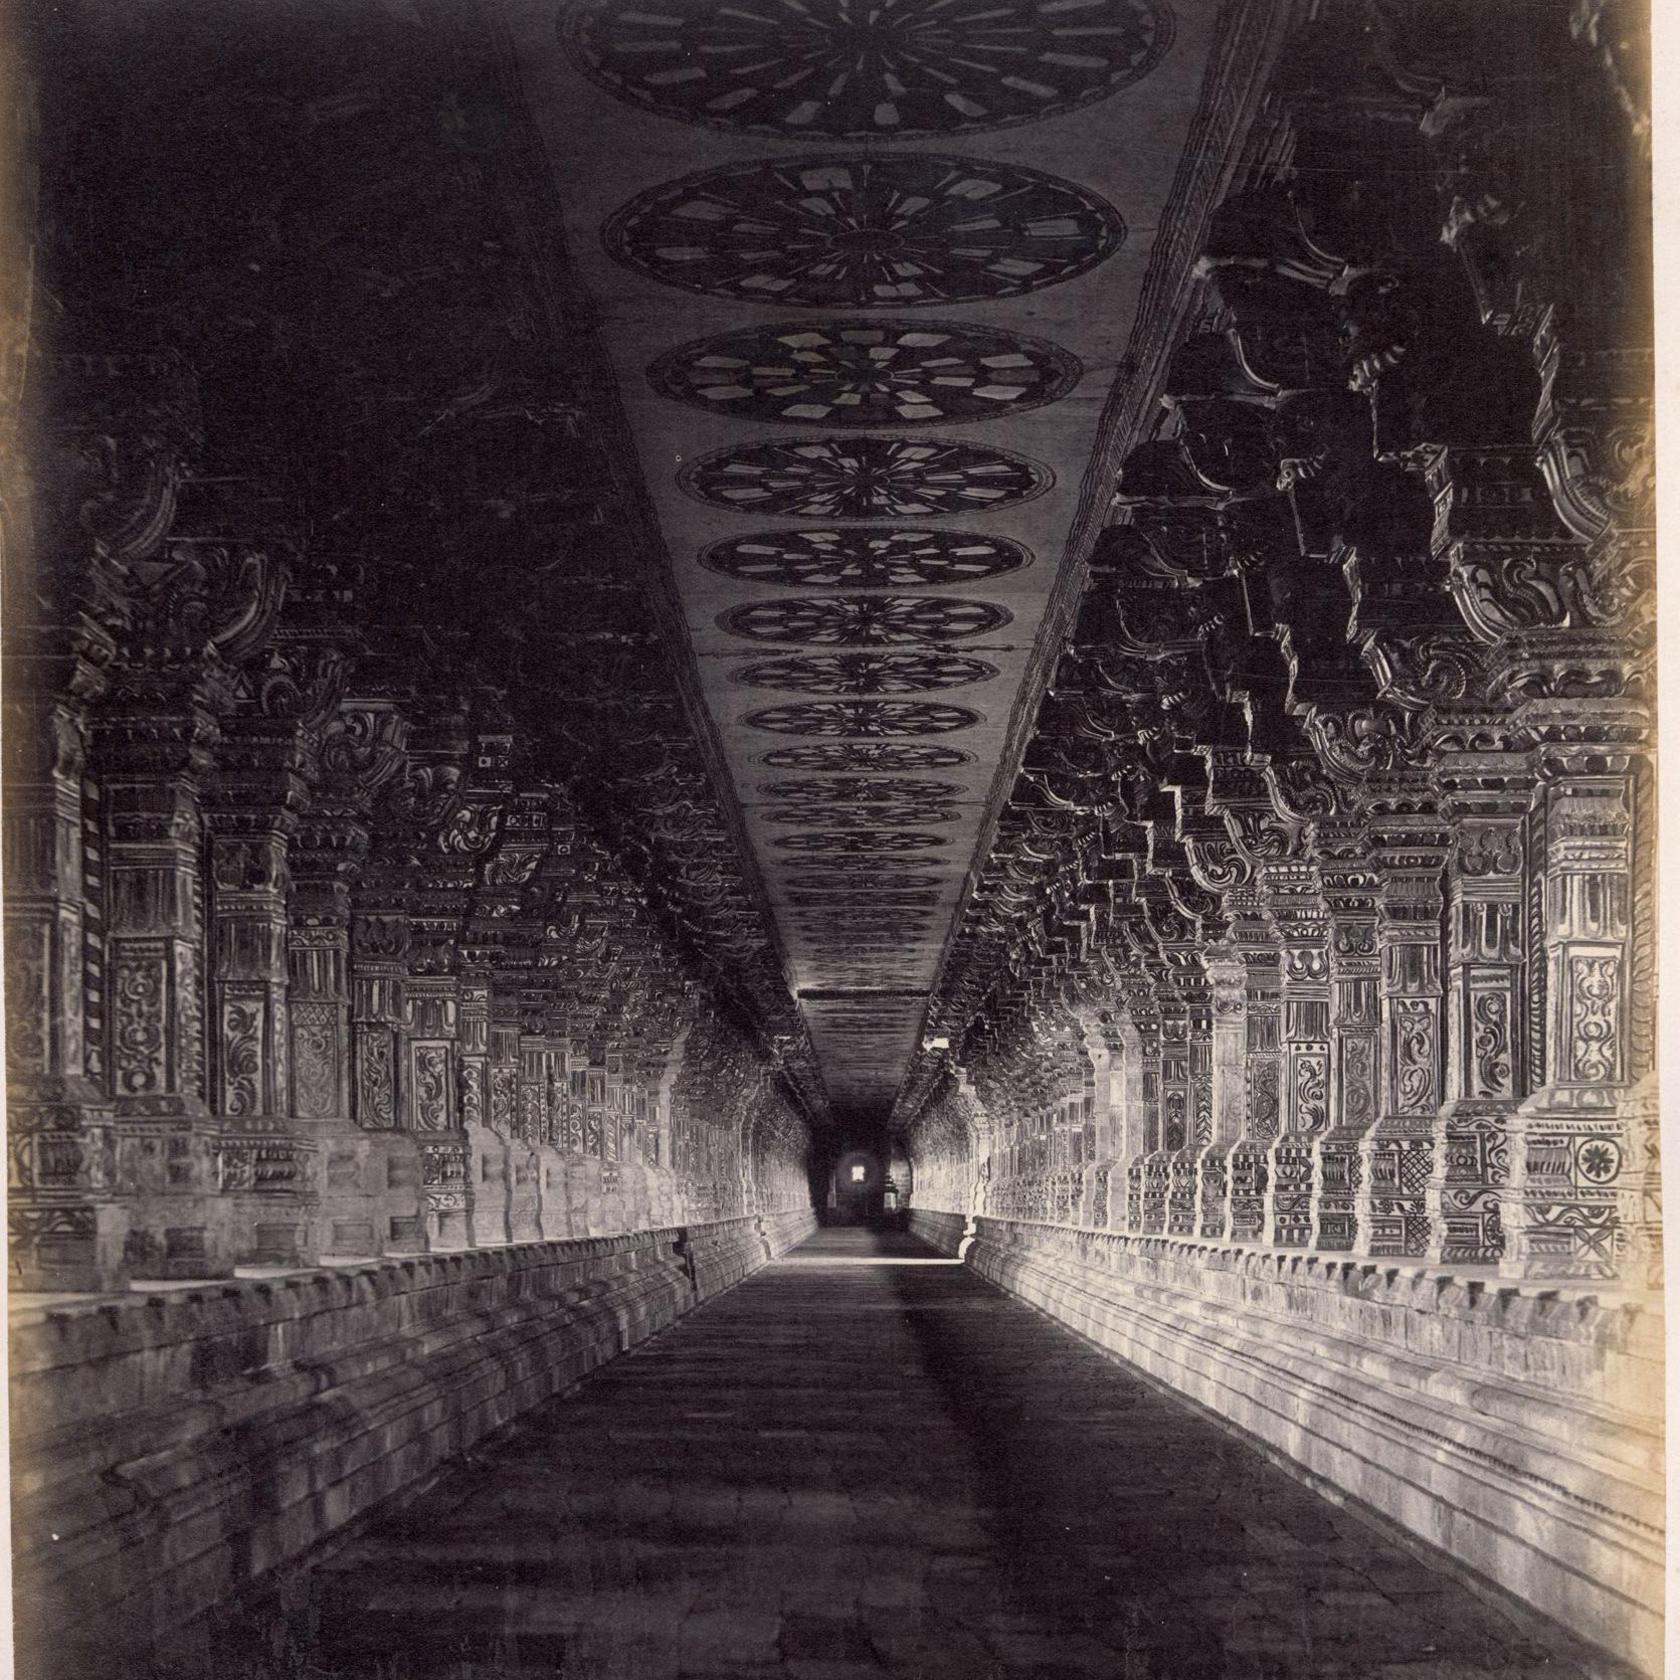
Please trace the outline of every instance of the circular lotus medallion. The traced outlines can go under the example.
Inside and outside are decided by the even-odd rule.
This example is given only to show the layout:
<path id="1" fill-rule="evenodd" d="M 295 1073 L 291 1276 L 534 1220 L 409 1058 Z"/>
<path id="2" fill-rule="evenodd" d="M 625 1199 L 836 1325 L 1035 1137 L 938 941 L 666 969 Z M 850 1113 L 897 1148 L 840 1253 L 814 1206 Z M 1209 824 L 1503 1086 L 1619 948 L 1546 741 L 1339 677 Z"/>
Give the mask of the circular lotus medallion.
<path id="1" fill-rule="evenodd" d="M 1010 540 L 967 532 L 906 530 L 886 531 L 853 528 L 842 530 L 787 530 L 735 538 L 713 545 L 700 555 L 701 564 L 714 572 L 756 583 L 804 587 L 895 587 L 968 582 L 1015 571 L 1031 563 L 1027 550 Z"/>
<path id="2" fill-rule="evenodd" d="M 1133 85 L 1154 69 L 1173 40 L 1173 17 L 1163 0 L 750 0 L 677 0 L 632 7 L 619 0 L 593 0 L 568 11 L 561 29 L 575 64 L 614 95 L 660 116 L 738 132 L 825 140 L 926 138 L 994 129 L 1074 110 Z"/>
<path id="3" fill-rule="evenodd" d="M 991 510 L 1028 501 L 1048 491 L 1054 479 L 1049 469 L 1015 454 L 977 444 L 874 437 L 791 439 L 729 448 L 700 457 L 683 468 L 678 483 L 689 495 L 712 505 L 746 513 L 843 520 L 942 516 Z"/>
<path id="4" fill-rule="evenodd" d="M 791 850 L 848 853 L 905 853 L 948 846 L 951 842 L 948 837 L 909 831 L 895 830 L 854 832 L 818 831 L 778 837 L 773 844 Z"/>
<path id="5" fill-rule="evenodd" d="M 817 645 L 877 645 L 895 643 L 921 644 L 966 638 L 992 631 L 1010 622 L 1008 610 L 992 602 L 935 596 L 854 595 L 786 598 L 751 603 L 731 609 L 718 617 L 720 625 L 734 634 L 751 639 Z"/>
<path id="6" fill-rule="evenodd" d="M 926 702 L 882 701 L 837 701 L 793 703 L 749 713 L 744 721 L 751 726 L 773 732 L 824 737 L 885 737 L 945 733 L 967 728 L 981 721 L 981 714 L 964 707 Z"/>
<path id="7" fill-rule="evenodd" d="M 824 826 L 839 828 L 873 827 L 887 825 L 944 825 L 957 821 L 958 813 L 951 807 L 905 802 L 898 804 L 868 805 L 854 806 L 836 803 L 805 803 L 767 808 L 762 812 L 763 820 L 773 824 Z"/>
<path id="8" fill-rule="evenodd" d="M 950 769 L 972 761 L 972 755 L 954 747 L 938 745 L 847 743 L 843 744 L 818 744 L 778 748 L 761 755 L 757 761 L 770 768 L 817 771 L 869 770 Z"/>
<path id="9" fill-rule="evenodd" d="M 748 329 L 683 345 L 660 358 L 649 371 L 649 381 L 660 394 L 717 413 L 764 422 L 800 422 L 858 427 L 984 421 L 1053 402 L 1071 390 L 1083 370 L 1076 359 L 1048 342 L 985 328 L 938 322 L 924 324 L 843 320 Z"/>
<path id="10" fill-rule="evenodd" d="M 981 660 L 939 652 L 911 653 L 859 653 L 787 658 L 759 663 L 735 673 L 735 680 L 747 686 L 817 694 L 885 695 L 931 691 L 961 686 L 996 677 L 997 668 Z"/>
<path id="11" fill-rule="evenodd" d="M 740 162 L 681 178 L 641 194 L 609 218 L 601 238 L 614 259 L 656 280 L 694 292 L 764 305 L 839 310 L 966 303 L 1014 297 L 1076 277 L 1114 253 L 1125 236 L 1124 222 L 1107 202 L 1070 182 L 1021 166 L 929 154 L 878 154 Z"/>
<path id="12" fill-rule="evenodd" d="M 833 800 L 880 803 L 901 800 L 925 800 L 941 802 L 959 798 L 963 791 L 959 784 L 941 781 L 901 778 L 829 777 L 769 782 L 759 784 L 759 793 L 780 800 Z"/>

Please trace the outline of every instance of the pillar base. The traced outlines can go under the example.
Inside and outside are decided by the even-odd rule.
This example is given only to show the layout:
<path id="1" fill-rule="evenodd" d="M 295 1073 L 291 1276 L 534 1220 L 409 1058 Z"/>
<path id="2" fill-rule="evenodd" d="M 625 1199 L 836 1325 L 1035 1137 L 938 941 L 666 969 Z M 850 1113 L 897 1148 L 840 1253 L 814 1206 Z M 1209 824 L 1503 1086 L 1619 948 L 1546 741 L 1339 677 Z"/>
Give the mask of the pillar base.
<path id="1" fill-rule="evenodd" d="M 1556 1084 L 1522 1101 L 1511 1120 L 1510 1175 L 1500 1210 L 1507 1243 L 1499 1265 L 1501 1277 L 1527 1279 L 1620 1280 L 1626 1270 L 1645 1272 L 1649 1234 L 1627 1195 L 1630 1166 L 1630 1133 L 1637 1133 L 1640 1161 L 1647 1151 L 1646 1107 L 1655 1105 L 1643 1087 L 1638 1098 L 1628 1086 Z"/>
<path id="2" fill-rule="evenodd" d="M 1378 1122 L 1365 1136 L 1359 1146 L 1359 1175 L 1354 1198 L 1359 1251 L 1374 1257 L 1423 1259 L 1430 1252 L 1431 1236 L 1428 1191 L 1439 1152 L 1439 1120 L 1429 1116 L 1388 1116 Z"/>

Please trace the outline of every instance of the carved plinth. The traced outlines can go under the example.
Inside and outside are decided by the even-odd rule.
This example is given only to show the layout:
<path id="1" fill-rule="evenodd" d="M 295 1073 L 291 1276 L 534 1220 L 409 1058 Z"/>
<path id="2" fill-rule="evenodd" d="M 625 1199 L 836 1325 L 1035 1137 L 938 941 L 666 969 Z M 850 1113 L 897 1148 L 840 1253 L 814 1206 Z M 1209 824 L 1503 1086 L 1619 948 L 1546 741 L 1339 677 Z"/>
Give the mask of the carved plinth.
<path id="1" fill-rule="evenodd" d="M 315 1141 L 320 1161 L 320 1198 L 313 1217 L 319 1254 L 337 1259 L 424 1252 L 427 1246 L 422 1189 L 423 1170 L 415 1141 L 407 1133 L 367 1130 L 344 1118 L 300 1122 Z"/>
<path id="2" fill-rule="evenodd" d="M 1638 1103 L 1628 1087 L 1553 1085 L 1520 1103 L 1511 1122 L 1509 1183 L 1501 1200 L 1501 1221 L 1507 1234 L 1500 1275 L 1528 1279 L 1620 1279 L 1630 1269 L 1645 1269 L 1649 1234 L 1629 1222 L 1629 1131 L 1639 1117 L 1643 1158 L 1647 1134 Z"/>
<path id="3" fill-rule="evenodd" d="M 1275 1142 L 1269 1151 L 1263 1241 L 1274 1246 L 1307 1248 L 1313 1235 L 1312 1192 L 1314 1177 L 1313 1137 L 1299 1132 L 1285 1132 Z"/>
<path id="4" fill-rule="evenodd" d="M 27 1087 L 15 1079 L 8 1094 L 8 1275 L 13 1291 L 91 1291 L 120 1288 L 125 1278 L 126 1213 L 115 1198 L 116 1154 L 113 1117 L 109 1103 L 101 1103 L 85 1078 Z"/>
<path id="5" fill-rule="evenodd" d="M 1242 1243 L 1256 1243 L 1265 1240 L 1266 1206 L 1271 1146 L 1260 1141 L 1241 1141 L 1231 1149 L 1228 1162 L 1229 1183 L 1228 1222 L 1222 1236 L 1227 1240 Z"/>
<path id="6" fill-rule="evenodd" d="M 1430 1252 L 1431 1219 L 1428 1199 L 1438 1153 L 1437 1123 L 1424 1117 L 1389 1117 L 1379 1122 L 1363 1137 L 1358 1148 L 1358 1180 L 1355 1190 L 1355 1225 L 1359 1252 L 1375 1257 L 1422 1258 Z"/>
<path id="7" fill-rule="evenodd" d="M 1432 1169 L 1424 1194 L 1429 1225 L 1427 1259 L 1454 1264 L 1496 1264 L 1502 1257 L 1505 1245 L 1500 1205 L 1507 1186 L 1509 1158 L 1508 1140 L 1515 1100 L 1468 1099 L 1446 1104 L 1435 1123 Z"/>
<path id="8" fill-rule="evenodd" d="M 1312 1148 L 1311 1247 L 1324 1252 L 1352 1252 L 1357 1245 L 1359 1234 L 1357 1199 L 1362 1180 L 1361 1151 L 1366 1136 L 1363 1128 L 1337 1127 L 1314 1138 Z"/>
<path id="9" fill-rule="evenodd" d="M 1196 1153 L 1180 1151 L 1167 1156 L 1165 1198 L 1167 1235 L 1193 1236 L 1197 1228 L 1200 1203 Z"/>

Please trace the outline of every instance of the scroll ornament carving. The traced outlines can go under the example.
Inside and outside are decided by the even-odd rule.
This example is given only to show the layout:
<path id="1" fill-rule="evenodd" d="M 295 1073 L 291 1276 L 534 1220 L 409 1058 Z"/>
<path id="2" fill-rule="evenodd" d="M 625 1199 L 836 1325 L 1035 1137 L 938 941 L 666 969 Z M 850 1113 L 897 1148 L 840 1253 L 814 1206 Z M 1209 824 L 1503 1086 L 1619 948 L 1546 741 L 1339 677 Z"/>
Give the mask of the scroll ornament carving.
<path id="1" fill-rule="evenodd" d="M 1571 1006 L 1569 1028 L 1571 1078 L 1582 1083 L 1608 1083 L 1620 1077 L 1618 1042 L 1620 995 L 1620 959 L 1611 955 L 1575 956 L 1570 957 Z"/>
<path id="2" fill-rule="evenodd" d="M 261 1074 L 262 1070 L 262 1037 L 266 1013 L 261 1001 L 254 1000 L 226 1000 L 223 1005 L 221 1026 L 222 1042 L 223 1108 L 230 1117 L 246 1117 L 262 1112 Z"/>
<path id="3" fill-rule="evenodd" d="M 119 956 L 112 970 L 112 1059 L 119 1093 L 136 1095 L 158 1091 L 162 1087 L 166 1016 L 165 991 L 167 983 L 163 956 L 135 955 Z"/>
<path id="4" fill-rule="evenodd" d="M 294 1100 L 297 1115 L 307 1118 L 328 1118 L 333 1116 L 337 1097 L 338 1024 L 336 1007 L 331 1004 L 294 1001 L 288 1011 L 293 1042 Z"/>

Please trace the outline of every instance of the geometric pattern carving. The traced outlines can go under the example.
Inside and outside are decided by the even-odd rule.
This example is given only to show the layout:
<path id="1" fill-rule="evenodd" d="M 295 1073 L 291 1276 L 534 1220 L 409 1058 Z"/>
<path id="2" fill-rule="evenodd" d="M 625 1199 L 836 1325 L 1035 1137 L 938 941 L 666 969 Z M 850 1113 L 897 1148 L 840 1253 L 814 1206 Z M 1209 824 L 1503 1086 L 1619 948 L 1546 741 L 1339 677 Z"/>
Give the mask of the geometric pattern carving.
<path id="1" fill-rule="evenodd" d="M 760 755 L 757 761 L 770 768 L 809 770 L 871 770 L 946 769 L 971 761 L 972 755 L 954 747 L 924 744 L 884 745 L 858 743 L 854 744 L 818 744 L 779 748 Z"/>
<path id="2" fill-rule="evenodd" d="M 909 890 L 872 895 L 861 891 L 823 893 L 817 892 L 791 894 L 787 902 L 798 908 L 831 906 L 842 907 L 853 907 L 879 904 L 904 907 L 933 907 L 937 902 L 937 892 Z"/>
<path id="3" fill-rule="evenodd" d="M 754 665 L 737 672 L 734 680 L 747 686 L 816 694 L 902 694 L 955 687 L 996 677 L 997 668 L 983 661 L 950 654 L 927 652 L 883 654 L 869 653 L 785 658 Z"/>
<path id="4" fill-rule="evenodd" d="M 720 615 L 718 624 L 735 634 L 753 639 L 825 646 L 853 646 L 952 640 L 987 633 L 1010 622 L 1008 610 L 994 603 L 950 597 L 857 595 L 773 599 L 745 604 Z"/>
<path id="5" fill-rule="evenodd" d="M 769 808 L 762 813 L 765 821 L 780 824 L 822 824 L 844 828 L 900 824 L 946 824 L 957 820 L 957 813 L 949 808 L 916 803 L 858 806 L 812 803 Z"/>
<path id="6" fill-rule="evenodd" d="M 851 777 L 833 777 L 774 782 L 760 784 L 759 792 L 771 798 L 797 800 L 829 798 L 854 802 L 876 802 L 896 800 L 944 800 L 959 796 L 963 791 L 959 785 L 947 782 L 904 778 L 874 779 Z"/>
<path id="7" fill-rule="evenodd" d="M 686 493 L 707 504 L 748 513 L 830 520 L 937 517 L 988 510 L 1027 501 L 1047 491 L 1054 479 L 1049 469 L 1018 455 L 985 445 L 934 440 L 857 436 L 810 439 L 795 438 L 726 448 L 697 458 L 680 471 L 678 483 Z"/>
<path id="8" fill-rule="evenodd" d="M 817 831 L 778 837 L 773 844 L 785 849 L 836 853 L 859 853 L 870 851 L 887 854 L 912 852 L 948 846 L 952 843 L 949 837 L 909 831 L 883 831 L 845 832 Z"/>
<path id="9" fill-rule="evenodd" d="M 1125 225 L 1113 207 L 1084 188 L 1023 166 L 932 154 L 867 154 L 738 162 L 687 176 L 642 193 L 608 219 L 601 237 L 611 257 L 640 273 L 683 290 L 763 305 L 838 310 L 976 302 L 1014 297 L 1081 275 L 1113 253 L 1124 239 Z"/>
<path id="10" fill-rule="evenodd" d="M 981 721 L 981 715 L 965 707 L 925 702 L 883 701 L 843 701 L 820 703 L 792 703 L 750 713 L 743 720 L 751 726 L 773 732 L 823 737 L 888 737 L 950 732 L 963 729 Z"/>
<path id="11" fill-rule="evenodd" d="M 659 358 L 648 371 L 649 382 L 661 395 L 715 412 L 755 421 L 825 423 L 855 427 L 973 421 L 1020 412 L 1058 399 L 1070 390 L 1083 371 L 1076 359 L 1049 343 L 985 328 L 941 322 L 913 323 L 838 320 L 828 322 L 758 327 L 685 344 Z"/>
<path id="12" fill-rule="evenodd" d="M 561 29 L 574 64 L 612 94 L 651 113 L 701 126 L 788 138 L 835 140 L 931 137 L 995 129 L 1073 110 L 1133 85 L 1154 69 L 1171 43 L 1174 19 L 1162 0 L 888 0 L 867 6 L 846 0 L 758 0 L 747 6 L 724 0 L 686 0 L 680 5 L 636 9 L 611 0 L 573 6 Z"/>
<path id="13" fill-rule="evenodd" d="M 882 874 L 864 869 L 853 859 L 841 864 L 777 857 L 773 862 L 793 876 L 791 891 L 806 891 L 818 889 L 849 892 L 855 890 L 884 891 L 934 889 L 946 884 L 940 875 L 898 872 Z"/>
<path id="14" fill-rule="evenodd" d="M 812 588 L 909 586 L 968 582 L 1020 569 L 1031 561 L 1026 550 L 1010 540 L 967 532 L 946 531 L 850 529 L 777 531 L 730 539 L 708 548 L 700 557 L 701 564 L 713 571 L 752 582 Z"/>

